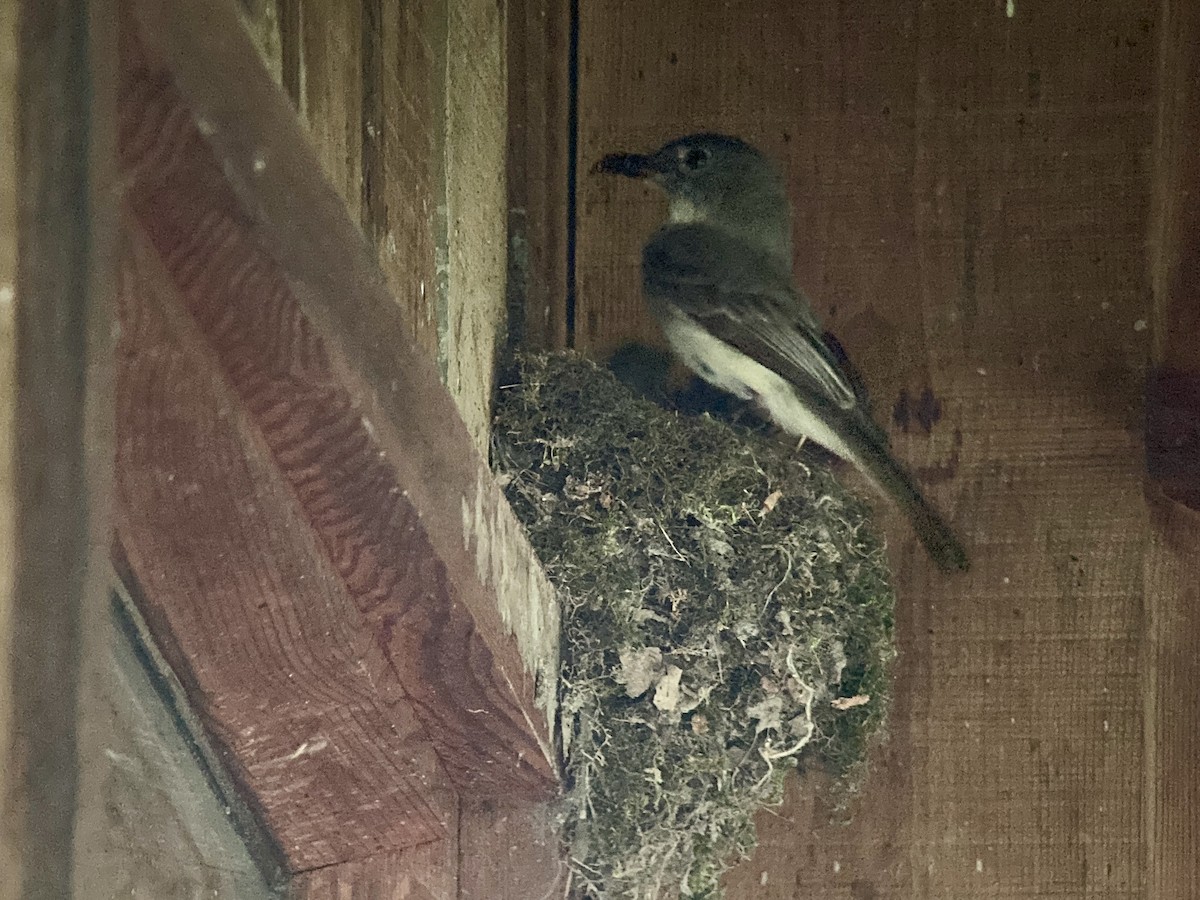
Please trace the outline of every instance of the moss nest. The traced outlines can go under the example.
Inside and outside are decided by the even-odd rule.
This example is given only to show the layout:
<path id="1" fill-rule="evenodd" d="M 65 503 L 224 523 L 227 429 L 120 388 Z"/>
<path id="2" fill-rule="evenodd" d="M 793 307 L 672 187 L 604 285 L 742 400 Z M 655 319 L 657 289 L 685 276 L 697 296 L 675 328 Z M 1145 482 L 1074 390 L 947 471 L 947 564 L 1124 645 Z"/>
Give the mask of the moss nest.
<path id="1" fill-rule="evenodd" d="M 563 822 L 577 898 L 654 900 L 664 895 L 718 899 L 720 874 L 755 845 L 754 812 L 781 801 L 784 775 L 796 766 L 818 766 L 837 775 L 844 796 L 861 781 L 867 749 L 886 721 L 893 643 L 893 601 L 882 543 L 870 529 L 865 507 L 822 466 L 804 460 L 791 445 L 705 415 L 679 416 L 633 393 L 606 370 L 574 354 L 522 355 L 498 397 L 493 456 L 507 495 L 558 591 L 563 610 L 560 735 L 567 782 Z"/>

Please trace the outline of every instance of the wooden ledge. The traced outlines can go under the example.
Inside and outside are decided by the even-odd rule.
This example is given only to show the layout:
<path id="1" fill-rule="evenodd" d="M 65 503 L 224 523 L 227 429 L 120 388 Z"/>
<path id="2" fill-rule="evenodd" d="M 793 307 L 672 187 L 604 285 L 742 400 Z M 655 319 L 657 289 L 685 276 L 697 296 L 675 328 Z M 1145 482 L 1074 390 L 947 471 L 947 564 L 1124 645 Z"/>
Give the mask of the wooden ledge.
<path id="1" fill-rule="evenodd" d="M 455 796 L 545 798 L 557 789 L 557 772 L 549 734 L 557 665 L 557 617 L 551 590 L 430 360 L 414 346 L 370 252 L 320 168 L 292 111 L 266 74 L 226 0 L 123 0 L 120 33 L 119 146 L 123 217 L 119 294 L 117 525 L 123 565 L 138 585 L 143 616 L 206 726 L 295 871 L 422 844 L 452 828 Z"/>

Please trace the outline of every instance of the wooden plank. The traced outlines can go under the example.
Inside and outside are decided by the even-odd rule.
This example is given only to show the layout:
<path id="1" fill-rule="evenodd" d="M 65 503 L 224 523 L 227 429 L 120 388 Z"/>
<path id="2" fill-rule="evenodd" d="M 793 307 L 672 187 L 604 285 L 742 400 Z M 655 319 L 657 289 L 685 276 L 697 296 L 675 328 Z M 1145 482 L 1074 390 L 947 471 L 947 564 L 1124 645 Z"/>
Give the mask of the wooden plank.
<path id="1" fill-rule="evenodd" d="M 503 801 L 465 801 L 460 812 L 457 831 L 445 839 L 404 851 L 327 867 L 295 876 L 290 883 L 290 900 L 323 900 L 330 897 L 370 898 L 377 900 L 557 900 L 566 896 L 567 872 L 555 826 L 554 810 L 548 805 L 511 803 Z"/>
<path id="2" fill-rule="evenodd" d="M 12 123 L 0 130 L 0 549 L 0 661 L 0 809 L 10 822 L 20 813 L 12 807 L 21 789 L 19 769 L 14 766 L 13 752 L 15 701 L 15 658 L 12 647 L 16 571 L 14 563 L 19 534 L 16 513 L 15 418 L 17 406 L 15 300 L 18 259 L 19 191 L 22 176 L 17 165 L 18 153 L 17 127 L 13 127 L 18 120 L 19 11 L 20 4 L 7 3 L 0 6 L 0 122 Z M 22 825 L 0 830 L 0 900 L 17 900 L 24 874 Z"/>
<path id="3" fill-rule="evenodd" d="M 279 473 L 255 443 L 254 423 L 230 416 L 246 401 L 216 380 L 203 339 L 181 316 L 187 310 L 139 222 L 127 221 L 130 244 L 121 270 L 122 361 L 118 385 L 118 524 L 129 577 L 140 586 L 140 603 L 161 648 L 220 746 L 233 773 L 254 794 L 265 821 L 295 868 L 301 869 L 440 838 L 454 801 L 450 787 L 408 702 L 391 657 L 403 653 L 386 642 L 400 617 L 384 585 L 379 597 L 360 599 L 340 585 L 357 563 L 351 544 L 334 564 L 325 543 L 293 509 L 295 484 Z M 322 453 L 348 466 L 353 456 L 332 440 L 306 455 L 302 444 L 290 453 L 318 470 Z M 418 548 L 394 550 L 402 564 L 419 571 Z M 329 499 L 328 521 L 343 526 L 349 517 Z M 379 573 L 368 564 L 357 577 L 370 583 Z M 321 497 L 316 479 L 300 488 Z M 284 395 L 276 401 L 285 411 L 296 402 Z"/>
<path id="4" fill-rule="evenodd" d="M 580 173 L 609 150 L 646 148 L 676 134 L 711 128 L 742 134 L 783 162 L 795 204 L 796 272 L 866 377 L 883 419 L 926 390 L 941 406 L 929 427 L 900 415 L 889 423 L 896 449 L 963 529 L 974 567 L 953 580 L 936 575 L 890 511 L 881 509 L 899 589 L 897 696 L 889 740 L 849 826 L 833 825 L 808 785 L 792 790 L 784 809 L 762 816 L 763 845 L 728 881 L 730 898 L 954 897 L 1144 896 L 1147 845 L 1160 839 L 1145 820 L 1151 750 L 1145 743 L 1145 597 L 1155 588 L 1142 574 L 1153 532 L 1143 495 L 1139 411 L 1150 346 L 1143 243 L 1151 190 L 1145 159 L 1151 138 L 1157 4 L 1146 2 L 1084 9 L 1068 3 L 979 7 L 909 3 L 852 11 L 843 4 L 733 3 L 700 17 L 673 1 L 634 22 L 608 1 L 580 6 Z M 638 248 L 664 211 L 648 188 L 580 174 L 577 345 L 601 357 L 626 339 L 656 337 L 638 299 Z M 1179 737 L 1163 763 L 1179 776 L 1185 742 Z"/>
<path id="5" fill-rule="evenodd" d="M 445 333 L 445 286 L 439 281 L 437 254 L 446 247 L 444 164 L 447 0 L 334 2 L 279 0 L 268 4 L 252 18 L 250 32 L 262 56 L 272 62 L 278 51 L 280 80 L 301 116 L 327 175 L 337 184 L 350 212 L 376 249 L 388 286 L 404 312 L 410 336 L 433 357 L 439 353 L 439 330 Z M 271 43 L 273 25 L 278 29 L 278 49 Z M 453 352 L 448 345 L 440 349 L 443 357 Z"/>
<path id="6" fill-rule="evenodd" d="M 363 226 L 374 241 L 389 288 L 403 310 L 412 338 L 432 358 L 456 351 L 439 343 L 445 317 L 445 285 L 438 266 L 438 253 L 445 250 L 445 216 L 441 209 L 445 202 L 445 58 L 447 0 L 421 0 L 417 2 L 383 0 L 378 13 L 381 62 L 364 93 L 377 99 L 374 117 L 365 123 L 364 152 L 369 138 L 373 148 L 372 165 L 364 165 L 364 176 L 371 178 L 376 201 Z"/>
<path id="7" fill-rule="evenodd" d="M 1195 652 L 1200 643 L 1200 526 L 1195 513 L 1164 496 L 1151 499 L 1155 534 L 1146 560 L 1147 616 L 1144 679 L 1146 766 L 1144 774 L 1145 827 L 1147 838 L 1146 897 L 1156 900 L 1190 896 L 1200 881 L 1200 780 L 1195 762 L 1200 758 L 1200 720 L 1194 700 L 1200 680 L 1200 659 Z"/>
<path id="8" fill-rule="evenodd" d="M 458 885 L 459 856 L 457 830 L 452 828 L 446 838 L 410 849 L 330 866 L 295 876 L 288 886 L 288 900 L 326 900 L 330 898 L 346 898 L 350 900 L 460 900 Z"/>
<path id="9" fill-rule="evenodd" d="M 20 301 L 26 315 L 20 348 L 24 391 L 36 405 L 57 401 L 76 424 L 57 423 L 36 441 L 21 441 L 21 452 L 35 454 L 23 474 L 74 458 L 81 477 L 51 499 L 69 538 L 84 523 L 73 555 L 37 536 L 42 553 L 4 537 L 4 560 L 28 569 L 46 579 L 19 609 L 28 626 L 31 610 L 40 608 L 34 631 L 19 650 L 3 616 L 3 666 L 49 649 L 61 661 L 53 619 L 78 617 L 70 651 L 78 661 L 78 671 L 57 670 L 51 691 L 26 681 L 25 720 L 17 732 L 2 726 L 6 850 L 0 869 L 0 894 L 6 897 L 125 896 L 184 897 L 202 889 L 206 896 L 265 900 L 270 894 L 195 763 L 190 747 L 184 745 L 127 638 L 113 627 L 105 598 L 112 580 L 107 558 L 111 541 L 110 489 L 112 465 L 114 327 L 112 249 L 115 168 L 116 31 L 111 8 L 103 2 L 67 10 L 68 28 L 59 18 L 24 49 L 40 56 L 39 64 L 23 67 L 25 76 L 46 77 L 42 61 L 79 73 L 49 87 L 66 95 L 86 84 L 71 121 L 87 136 L 70 131 L 47 142 L 47 133 L 23 125 L 26 135 L 37 135 L 22 164 L 38 189 L 17 226 L 14 193 L 4 192 L 3 204 L 14 245 L 5 259 L 16 265 L 16 235 L 33 273 L 3 269 L 4 362 L 15 364 L 11 315 Z M 38 729 L 54 714 L 72 722 L 73 745 L 22 772 L 10 751 L 18 741 L 40 753 Z M 31 523 L 29 497 L 46 497 L 45 484 L 10 482 L 11 445 L 4 450 L 4 520 Z M 66 115 L 60 104 L 44 104 L 46 85 L 32 88 L 27 116 Z M 57 396 L 45 397 L 45 372 L 32 372 L 31 360 L 59 369 L 71 386 L 50 384 Z M 57 300 L 41 267 L 54 257 L 68 276 Z M 20 777 L 36 774 L 55 790 L 19 786 Z M 42 316 L 61 317 L 50 333 L 30 326 Z M 3 437 L 15 434 L 5 390 Z M 16 491 L 26 499 L 23 520 L 9 501 Z M 40 835 L 24 828 L 24 816 L 45 824 Z M 62 340 L 77 329 L 86 351 Z M 5 584 L 2 604 L 8 610 L 11 585 Z M 86 28 L 87 42 L 71 44 L 81 36 L 75 27 Z M 72 211 L 68 222 L 54 206 Z M 70 45 L 56 47 L 51 34 Z M 35 226 L 29 216 L 46 217 Z"/>
<path id="10" fill-rule="evenodd" d="M 570 4 L 561 0 L 515 0 L 508 6 L 508 145 L 509 269 L 508 276 L 510 341 L 530 349 L 567 347 L 567 297 L 571 288 L 567 280 L 569 125 Z"/>
<path id="11" fill-rule="evenodd" d="M 446 250 L 447 271 L 445 333 L 441 340 L 444 377 L 478 449 L 486 455 L 491 427 L 491 404 L 494 386 L 496 349 L 503 332 L 507 254 L 506 186 L 505 181 L 507 117 L 506 107 L 505 22 L 503 5 L 475 0 L 450 0 L 447 35 L 446 126 L 445 146 L 447 227 Z"/>
<path id="12" fill-rule="evenodd" d="M 1200 353 L 1195 336 L 1200 325 L 1200 80 L 1200 12 L 1194 4 L 1164 0 L 1160 19 L 1157 126 L 1153 162 L 1153 206 L 1148 239 L 1150 279 L 1153 292 L 1153 371 L 1146 394 L 1147 468 L 1152 481 L 1149 491 L 1154 532 L 1146 562 L 1146 661 L 1144 682 L 1146 765 L 1144 776 L 1145 828 L 1148 839 L 1146 885 L 1148 898 L 1169 898 L 1193 894 L 1200 883 L 1200 778 L 1195 761 L 1200 757 L 1200 717 L 1194 704 L 1180 699 L 1195 696 L 1200 682 L 1200 600 L 1196 587 L 1200 580 L 1200 429 Z"/>
<path id="13" fill-rule="evenodd" d="M 1162 0 L 1159 27 L 1159 50 L 1156 97 L 1157 128 L 1155 136 L 1153 164 L 1153 209 L 1148 244 L 1151 281 L 1156 303 L 1153 354 L 1157 365 L 1184 372 L 1200 373 L 1200 349 L 1193 337 L 1200 328 L 1200 199 L 1200 155 L 1195 151 L 1200 139 L 1200 54 L 1195 43 L 1200 33 L 1200 13 L 1193 4 L 1176 0 Z"/>
<path id="14" fill-rule="evenodd" d="M 207 747 L 182 702 L 182 696 L 125 603 L 102 601 L 111 595 L 115 581 L 109 560 L 112 543 L 111 487 L 113 466 L 115 390 L 113 378 L 117 331 L 115 319 L 117 184 L 117 24 L 112 5 L 100 1 L 89 9 L 89 149 L 92 189 L 89 197 L 90 323 L 87 380 L 86 446 L 89 452 L 89 556 L 86 597 L 96 599 L 83 607 L 81 619 L 77 754 L 80 768 L 72 863 L 76 896 L 117 896 L 190 897 L 201 891 L 206 896 L 255 900 L 274 896 L 266 880 L 279 878 L 279 851 L 267 845 Z"/>
<path id="15" fill-rule="evenodd" d="M 86 619 L 89 510 L 87 387 L 96 324 L 91 281 L 90 161 L 88 151 L 90 73 L 86 6 L 52 3 L 6 3 L 0 15 L 0 69 L 4 74 L 0 112 L 5 153 L 0 157 L 0 412 L 3 437 L 0 483 L 0 802 L 4 824 L 0 838 L 0 896 L 65 897 L 71 894 L 75 818 L 79 772 L 77 699 L 81 675 L 80 625 Z"/>
<path id="16" fill-rule="evenodd" d="M 298 109 L 306 125 L 326 176 L 335 187 L 355 222 L 363 220 L 363 30 L 363 3 L 359 0 L 320 0 L 300 3 L 300 35 L 285 35 L 282 40 L 299 40 L 303 72 Z"/>
<path id="17" fill-rule="evenodd" d="M 467 800 L 461 811 L 459 840 L 462 863 L 457 900 L 564 900 L 569 882 L 568 872 L 557 833 L 554 810 L 548 806 L 505 802 Z"/>
<path id="18" fill-rule="evenodd" d="M 284 101 L 261 71 L 224 2 L 180 6 L 147 0 L 130 6 L 121 117 L 128 247 L 123 268 L 123 356 L 119 452 L 120 532 L 130 568 L 145 592 L 145 617 L 297 870 L 440 838 L 450 818 L 416 735 L 423 731 L 457 789 L 484 795 L 545 795 L 556 783 L 544 718 L 551 709 L 557 633 L 550 591 L 429 359 L 406 339 L 406 326 L 340 199 L 311 174 L 319 169 Z"/>
<path id="19" fill-rule="evenodd" d="M 1194 337 L 1200 329 L 1200 154 L 1196 149 L 1200 144 L 1200 56 L 1200 13 L 1193 4 L 1163 0 L 1157 90 L 1157 125 L 1153 163 L 1154 180 L 1153 207 L 1148 241 L 1150 277 L 1155 303 L 1152 334 L 1155 369 L 1146 391 L 1147 470 L 1167 496 L 1195 510 L 1200 510 L 1200 388 L 1200 347 Z"/>
<path id="20" fill-rule="evenodd" d="M 275 60 L 272 25 L 278 18 L 282 80 L 304 118 L 327 175 L 336 182 L 351 214 L 377 251 L 382 270 L 414 340 L 437 360 L 441 374 L 480 450 L 487 446 L 496 348 L 505 328 L 506 221 L 503 212 L 506 59 L 502 7 L 467 0 L 442 0 L 315 3 L 285 0 L 277 17 L 261 11 L 251 19 L 252 33 L 265 59 Z"/>

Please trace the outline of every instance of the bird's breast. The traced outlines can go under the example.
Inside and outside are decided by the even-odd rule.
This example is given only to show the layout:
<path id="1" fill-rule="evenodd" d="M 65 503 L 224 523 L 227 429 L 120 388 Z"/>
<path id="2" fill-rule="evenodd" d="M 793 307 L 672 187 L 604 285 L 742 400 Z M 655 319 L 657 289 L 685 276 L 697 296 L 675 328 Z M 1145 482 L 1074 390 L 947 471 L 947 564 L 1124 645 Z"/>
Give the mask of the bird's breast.
<path id="1" fill-rule="evenodd" d="M 707 382 L 742 399 L 759 405 L 774 422 L 790 434 L 811 439 L 841 457 L 851 459 L 848 449 L 832 428 L 814 411 L 805 405 L 792 385 L 780 375 L 736 348 L 717 338 L 694 320 L 668 303 L 652 302 L 652 307 L 658 317 L 671 348 L 681 361 Z"/>

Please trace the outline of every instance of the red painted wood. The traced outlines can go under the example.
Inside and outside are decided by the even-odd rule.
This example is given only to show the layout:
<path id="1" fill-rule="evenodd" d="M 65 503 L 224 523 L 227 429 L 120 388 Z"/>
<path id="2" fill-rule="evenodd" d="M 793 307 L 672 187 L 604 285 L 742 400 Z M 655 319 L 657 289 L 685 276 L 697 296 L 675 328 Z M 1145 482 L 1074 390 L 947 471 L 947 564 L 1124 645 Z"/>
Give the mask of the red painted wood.
<path id="1" fill-rule="evenodd" d="M 218 149 L 214 132 L 232 127 L 199 114 L 155 42 L 164 8 L 129 3 L 122 26 L 119 137 L 126 238 L 122 253 L 117 494 L 120 541 L 155 636 L 295 871 L 441 839 L 454 815 L 452 789 L 480 796 L 545 797 L 557 783 L 531 681 L 480 572 L 463 520 L 467 501 L 495 518 L 497 494 L 435 374 L 394 315 L 380 312 L 381 279 L 351 226 L 334 220 L 315 168 L 278 165 L 259 182 L 238 177 Z M 394 375 L 384 383 L 344 354 L 354 338 L 338 332 L 331 348 L 328 323 L 351 316 L 358 305 L 395 358 Z M 323 290 L 281 251 L 300 231 L 330 256 L 326 271 L 341 291 Z M 268 191 L 316 196 L 311 222 L 270 220 Z M 255 110 L 284 134 L 296 127 L 282 95 Z M 207 80 L 210 90 L 253 94 L 232 63 Z M 214 55 L 241 53 L 239 45 L 194 31 L 189 39 L 209 41 Z M 315 324 L 308 314 L 315 304 L 338 312 Z M 394 395 L 391 409 L 380 409 L 380 394 Z"/>

